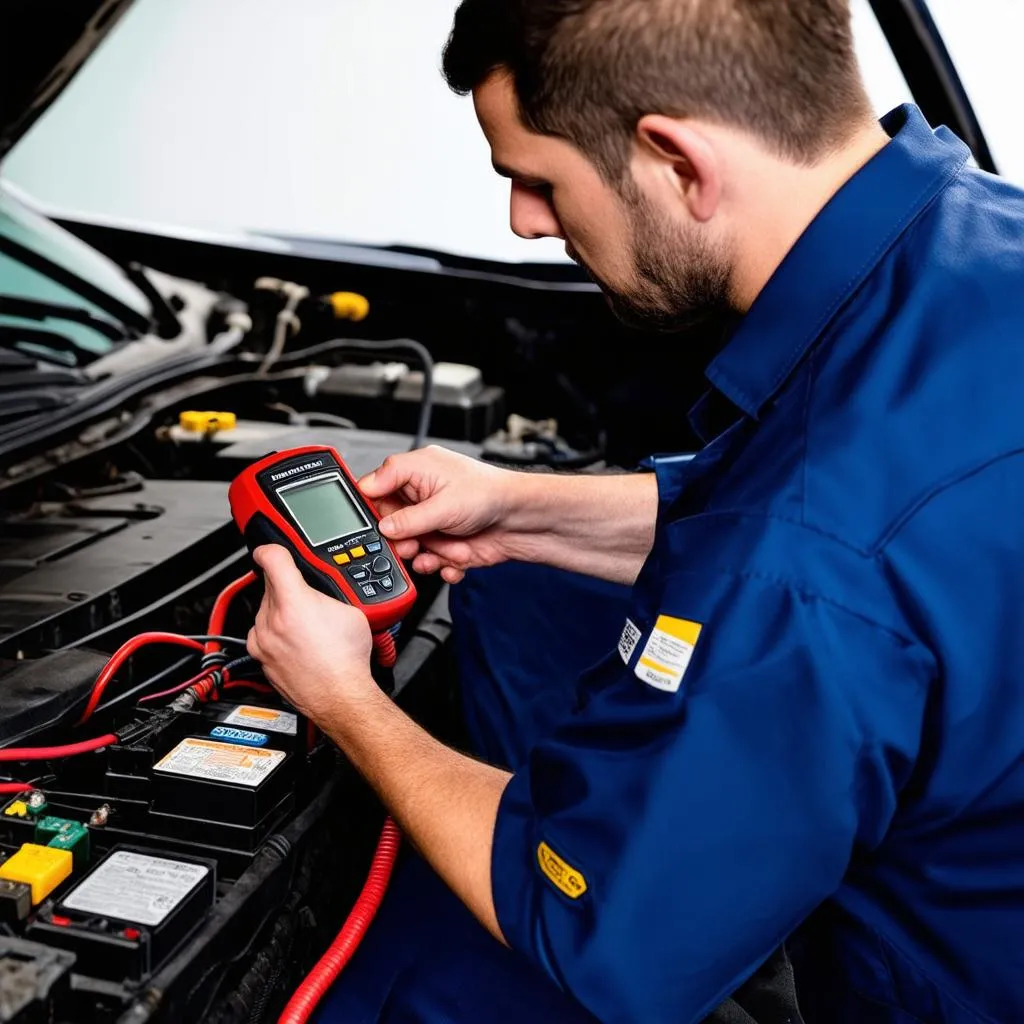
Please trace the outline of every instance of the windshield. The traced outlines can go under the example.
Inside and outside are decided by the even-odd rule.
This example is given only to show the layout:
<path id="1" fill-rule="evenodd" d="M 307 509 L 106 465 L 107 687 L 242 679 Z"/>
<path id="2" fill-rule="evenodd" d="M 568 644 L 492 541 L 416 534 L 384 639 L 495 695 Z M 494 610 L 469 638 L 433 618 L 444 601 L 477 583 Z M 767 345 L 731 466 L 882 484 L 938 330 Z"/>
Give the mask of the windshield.
<path id="1" fill-rule="evenodd" d="M 1021 129 L 1020 98 L 1012 71 L 1020 57 L 1020 47 L 1024 32 L 1024 5 L 1018 0 L 975 0 L 969 4 L 962 0 L 928 0 L 928 5 L 966 90 L 990 147 L 999 172 L 1016 183 L 1024 183 L 1024 133 Z"/>
<path id="2" fill-rule="evenodd" d="M 468 100 L 451 95 L 439 72 L 441 49 L 451 25 L 456 0 L 252 0 L 139 0 L 60 98 L 3 163 L 4 176 L 47 205 L 100 218 L 233 233 L 246 230 L 335 239 L 364 244 L 413 246 L 461 255 L 517 261 L 566 261 L 561 242 L 529 242 L 516 238 L 508 227 L 508 184 L 491 172 L 489 153 Z M 852 0 L 859 54 L 878 114 L 912 98 L 866 0 Z M 980 47 L 994 35 L 978 12 L 992 6 L 1012 7 L 1016 0 L 975 0 L 959 18 L 973 20 L 966 37 Z M 949 0 L 944 6 L 953 11 L 963 0 Z"/>

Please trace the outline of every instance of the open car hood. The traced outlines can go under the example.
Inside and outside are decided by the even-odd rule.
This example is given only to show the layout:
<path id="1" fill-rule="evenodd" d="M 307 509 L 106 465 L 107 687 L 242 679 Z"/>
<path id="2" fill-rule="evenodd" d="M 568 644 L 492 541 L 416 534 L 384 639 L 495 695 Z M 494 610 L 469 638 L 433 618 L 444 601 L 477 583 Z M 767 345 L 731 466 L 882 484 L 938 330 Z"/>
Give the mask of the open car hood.
<path id="1" fill-rule="evenodd" d="M 130 6 L 134 0 L 9 0 L 4 5 L 4 29 L 0 36 L 0 65 L 3 69 L 3 85 L 0 89 L 0 161 L 57 97 Z"/>

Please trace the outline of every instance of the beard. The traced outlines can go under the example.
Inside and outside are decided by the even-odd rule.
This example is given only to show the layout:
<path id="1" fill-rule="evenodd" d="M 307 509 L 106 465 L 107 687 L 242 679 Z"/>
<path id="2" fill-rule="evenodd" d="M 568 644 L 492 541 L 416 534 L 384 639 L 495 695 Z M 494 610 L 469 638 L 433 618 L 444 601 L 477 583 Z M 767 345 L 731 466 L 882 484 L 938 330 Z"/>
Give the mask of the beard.
<path id="1" fill-rule="evenodd" d="M 613 288 L 598 277 L 582 260 L 570 244 L 566 250 L 601 289 L 614 315 L 629 328 L 660 333 L 676 333 L 698 327 L 725 327 L 735 319 L 737 311 L 729 299 L 729 285 L 732 269 L 727 246 L 715 246 L 696 228 L 669 224 L 659 217 L 647 199 L 633 187 L 627 187 L 623 193 L 631 226 L 630 246 L 635 279 L 630 286 Z"/>

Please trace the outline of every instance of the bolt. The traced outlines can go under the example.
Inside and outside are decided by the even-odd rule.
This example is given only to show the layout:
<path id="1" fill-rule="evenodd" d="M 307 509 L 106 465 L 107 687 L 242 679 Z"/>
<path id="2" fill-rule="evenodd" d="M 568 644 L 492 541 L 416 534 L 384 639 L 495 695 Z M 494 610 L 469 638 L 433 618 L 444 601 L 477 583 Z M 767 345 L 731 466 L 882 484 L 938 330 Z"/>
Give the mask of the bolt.
<path id="1" fill-rule="evenodd" d="M 109 804 L 103 804 L 94 811 L 90 818 L 89 825 L 96 827 L 101 827 L 107 824 L 111 810 Z"/>
<path id="2" fill-rule="evenodd" d="M 37 810 L 46 805 L 46 798 L 43 792 L 37 790 L 33 790 L 29 793 L 28 800 L 28 805 L 32 810 Z"/>

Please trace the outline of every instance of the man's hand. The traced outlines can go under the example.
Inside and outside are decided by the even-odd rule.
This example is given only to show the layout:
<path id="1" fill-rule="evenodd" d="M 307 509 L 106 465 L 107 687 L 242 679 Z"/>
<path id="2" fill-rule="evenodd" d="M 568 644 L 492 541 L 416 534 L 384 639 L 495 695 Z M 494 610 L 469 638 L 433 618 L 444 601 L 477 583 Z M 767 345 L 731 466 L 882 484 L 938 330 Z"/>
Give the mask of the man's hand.
<path id="1" fill-rule="evenodd" d="M 460 583 L 467 570 L 514 560 L 545 564 L 629 585 L 634 583 L 653 541 L 658 505 L 657 481 L 652 473 L 578 475 L 519 472 L 494 467 L 437 446 L 389 457 L 380 468 L 359 481 L 359 487 L 381 512 L 380 532 L 391 541 L 399 556 L 412 562 L 413 569 L 424 574 L 438 572 L 447 583 Z"/>
<path id="2" fill-rule="evenodd" d="M 330 736 L 371 784 L 419 850 L 491 933 L 503 942 L 491 891 L 491 844 L 501 797 L 509 774 L 452 751 L 428 735 L 379 690 L 369 671 L 372 637 L 365 615 L 359 610 L 313 591 L 303 580 L 288 550 L 269 544 L 256 549 L 253 557 L 265 575 L 265 596 L 248 639 L 248 652 L 262 663 L 269 680 L 295 706 Z"/>
<path id="3" fill-rule="evenodd" d="M 265 596 L 247 640 L 248 652 L 262 664 L 267 678 L 298 709 L 322 727 L 343 705 L 366 700 L 379 692 L 369 669 L 372 640 L 368 622 L 362 611 L 316 592 L 305 583 L 290 553 L 283 547 L 268 544 L 254 551 L 254 559 L 265 574 Z"/>
<path id="4" fill-rule="evenodd" d="M 522 475 L 488 465 L 435 445 L 413 452 L 390 456 L 381 467 L 359 481 L 359 487 L 377 506 L 382 516 L 380 532 L 390 540 L 399 556 L 412 562 L 413 569 L 423 575 L 439 571 L 447 583 L 458 583 L 467 569 L 497 564 L 511 557 L 505 521 Z"/>

